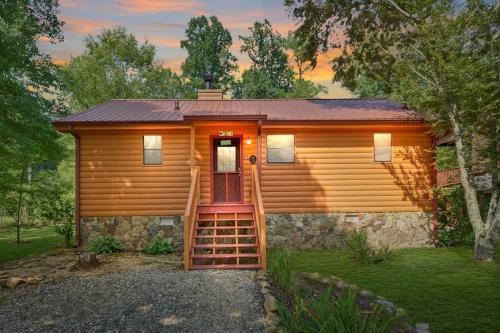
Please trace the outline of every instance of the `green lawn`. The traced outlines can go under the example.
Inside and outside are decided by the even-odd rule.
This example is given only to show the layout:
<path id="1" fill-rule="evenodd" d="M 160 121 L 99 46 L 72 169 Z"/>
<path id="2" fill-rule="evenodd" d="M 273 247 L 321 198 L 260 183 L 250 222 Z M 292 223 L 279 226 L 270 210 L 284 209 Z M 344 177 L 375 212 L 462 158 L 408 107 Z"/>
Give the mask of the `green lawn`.
<path id="1" fill-rule="evenodd" d="M 61 236 L 56 234 L 53 226 L 25 229 L 21 229 L 21 239 L 23 243 L 19 245 L 14 243 L 16 236 L 15 230 L 0 230 L 0 262 L 8 261 L 22 258 L 27 256 L 38 255 L 49 252 L 54 251 L 56 247 L 60 247 L 64 245 L 64 238 Z"/>
<path id="2" fill-rule="evenodd" d="M 296 252 L 292 255 L 296 260 L 297 270 L 338 276 L 348 282 L 370 290 L 380 296 L 384 296 L 406 310 L 414 322 L 429 322 L 432 332 L 500 332 L 500 263 L 476 263 L 472 257 L 472 250 L 464 248 L 440 248 L 438 249 L 405 249 L 397 251 L 393 261 L 372 266 L 362 266 L 334 251 L 326 250 L 309 250 Z"/>

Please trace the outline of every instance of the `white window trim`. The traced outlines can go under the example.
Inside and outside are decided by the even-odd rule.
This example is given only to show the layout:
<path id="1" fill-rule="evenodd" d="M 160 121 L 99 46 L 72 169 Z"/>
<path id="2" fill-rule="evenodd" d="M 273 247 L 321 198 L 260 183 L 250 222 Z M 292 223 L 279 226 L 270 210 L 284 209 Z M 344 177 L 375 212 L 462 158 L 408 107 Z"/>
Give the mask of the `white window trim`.
<path id="1" fill-rule="evenodd" d="M 372 138 L 373 140 L 373 162 L 376 163 L 392 163 L 393 157 L 393 147 L 392 132 L 373 132 Z M 375 135 L 378 134 L 388 134 L 390 137 L 390 146 L 376 146 L 375 143 Z M 390 148 L 390 159 L 387 161 L 381 161 L 376 159 L 376 148 Z"/>
<path id="2" fill-rule="evenodd" d="M 296 137 L 295 133 L 270 133 L 266 134 L 266 165 L 288 165 L 295 164 L 296 162 Z M 269 156 L 268 151 L 269 153 L 268 137 L 274 135 L 292 135 L 293 137 L 293 161 L 289 162 L 269 162 Z"/>
<path id="3" fill-rule="evenodd" d="M 161 134 L 145 134 L 141 136 L 143 137 L 142 138 L 143 162 L 143 166 L 162 166 L 163 164 L 163 135 Z M 150 163 L 146 163 L 145 158 L 145 154 L 146 150 L 159 150 L 157 149 L 146 149 L 144 145 L 145 144 L 145 140 L 144 142 L 146 136 L 159 136 L 161 145 L 160 146 L 160 163 L 154 164 Z"/>

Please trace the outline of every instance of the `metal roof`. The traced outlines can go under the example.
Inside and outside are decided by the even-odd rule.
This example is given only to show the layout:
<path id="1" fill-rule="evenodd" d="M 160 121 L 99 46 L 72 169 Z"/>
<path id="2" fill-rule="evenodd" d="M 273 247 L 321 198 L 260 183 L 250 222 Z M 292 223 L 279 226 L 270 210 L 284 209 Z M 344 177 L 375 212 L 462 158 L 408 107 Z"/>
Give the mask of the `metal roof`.
<path id="1" fill-rule="evenodd" d="M 80 113 L 71 115 L 54 122 L 65 124 L 80 123 L 147 123 L 180 122 L 198 117 L 203 118 L 212 117 L 216 118 L 247 119 L 252 117 L 272 121 L 394 121 L 398 122 L 415 121 L 422 121 L 413 112 L 406 109 L 402 104 L 380 99 L 264 99 L 242 100 L 179 100 L 180 110 L 175 110 L 175 100 L 145 99 L 122 99 L 120 100 L 112 100 L 88 109 Z"/>

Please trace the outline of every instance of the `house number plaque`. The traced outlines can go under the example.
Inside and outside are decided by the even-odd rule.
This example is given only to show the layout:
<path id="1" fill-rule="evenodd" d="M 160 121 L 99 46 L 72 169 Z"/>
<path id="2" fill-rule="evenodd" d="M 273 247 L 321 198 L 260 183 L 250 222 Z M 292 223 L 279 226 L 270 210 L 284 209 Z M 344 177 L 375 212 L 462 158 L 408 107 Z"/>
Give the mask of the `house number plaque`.
<path id="1" fill-rule="evenodd" d="M 219 136 L 223 137 L 228 136 L 233 136 L 233 131 L 219 131 Z"/>

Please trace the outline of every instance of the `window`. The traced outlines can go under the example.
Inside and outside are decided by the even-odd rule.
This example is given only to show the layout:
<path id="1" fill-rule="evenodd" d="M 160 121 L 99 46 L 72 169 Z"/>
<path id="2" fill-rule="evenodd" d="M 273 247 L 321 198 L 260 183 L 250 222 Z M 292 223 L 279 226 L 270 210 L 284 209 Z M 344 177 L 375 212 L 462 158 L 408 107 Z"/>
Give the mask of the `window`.
<path id="1" fill-rule="evenodd" d="M 143 137 L 144 163 L 146 165 L 162 165 L 162 137 L 159 135 L 146 135 Z"/>
<path id="2" fill-rule="evenodd" d="M 294 134 L 281 134 L 279 135 L 267 135 L 267 163 L 271 164 L 276 163 L 295 163 L 295 138 Z"/>
<path id="3" fill-rule="evenodd" d="M 391 162 L 392 158 L 392 142 L 391 133 L 374 133 L 374 162 Z"/>

